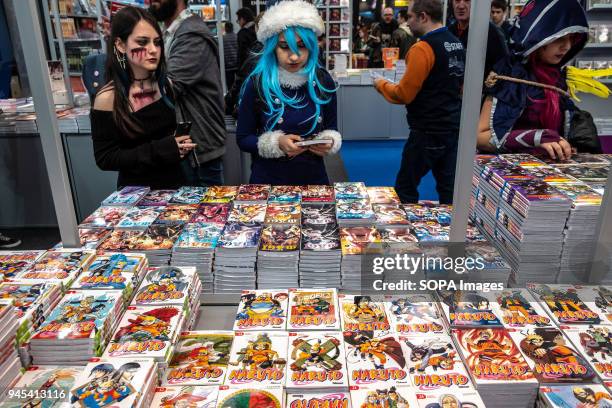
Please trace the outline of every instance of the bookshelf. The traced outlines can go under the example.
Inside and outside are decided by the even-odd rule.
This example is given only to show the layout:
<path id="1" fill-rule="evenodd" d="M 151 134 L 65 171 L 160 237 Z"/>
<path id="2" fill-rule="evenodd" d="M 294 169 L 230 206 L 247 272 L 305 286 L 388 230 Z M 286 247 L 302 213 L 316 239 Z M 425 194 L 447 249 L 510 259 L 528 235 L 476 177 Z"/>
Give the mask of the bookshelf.
<path id="1" fill-rule="evenodd" d="M 589 22 L 589 41 L 584 49 L 577 57 L 574 62 L 577 67 L 599 69 L 612 68 L 612 3 L 608 0 L 587 0 L 586 6 Z M 612 85 L 612 77 L 607 78 L 600 78 L 599 81 L 609 86 Z"/>
<path id="2" fill-rule="evenodd" d="M 334 67 L 334 57 L 337 55 L 345 55 L 347 59 L 347 66 L 350 67 L 351 63 L 352 39 L 352 8 L 350 0 L 315 0 L 315 4 L 325 24 L 325 45 L 324 49 L 325 63 L 325 68 L 331 71 Z"/>

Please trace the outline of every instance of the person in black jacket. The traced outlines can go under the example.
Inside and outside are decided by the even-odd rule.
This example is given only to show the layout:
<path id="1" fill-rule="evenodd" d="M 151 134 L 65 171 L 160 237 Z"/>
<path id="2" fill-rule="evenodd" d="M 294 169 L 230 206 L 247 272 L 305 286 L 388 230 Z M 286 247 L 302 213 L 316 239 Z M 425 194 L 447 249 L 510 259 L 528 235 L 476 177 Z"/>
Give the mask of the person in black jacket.
<path id="1" fill-rule="evenodd" d="M 166 48 L 168 73 L 176 98 L 178 120 L 192 122 L 191 136 L 196 144 L 197 161 L 193 158 L 185 162 L 183 168 L 189 185 L 204 186 L 223 184 L 223 156 L 225 152 L 225 140 L 226 136 L 223 95 L 218 46 L 216 40 L 201 17 L 192 14 L 187 5 L 187 0 L 152 0 L 150 8 L 157 20 L 164 22 L 164 43 Z"/>
<path id="2" fill-rule="evenodd" d="M 238 67 L 242 67 L 246 61 L 248 59 L 253 47 L 257 41 L 255 22 L 255 16 L 251 9 L 247 8 L 241 8 L 236 13 L 238 23 L 241 27 L 237 34 L 238 46 Z"/>
<path id="3" fill-rule="evenodd" d="M 509 52 L 504 35 L 498 27 L 489 21 L 489 28 L 485 64 L 484 78 L 486 79 L 496 63 L 508 55 Z M 460 39 L 465 48 L 467 49 L 468 41 L 471 5 L 471 0 L 452 0 L 453 12 L 456 21 L 448 27 L 450 32 Z"/>
<path id="4" fill-rule="evenodd" d="M 510 30 L 512 26 L 507 19 L 507 13 L 508 5 L 506 0 L 492 0 L 491 7 L 491 20 L 495 25 L 499 27 L 504 34 L 507 42 L 510 40 Z"/>
<path id="5" fill-rule="evenodd" d="M 162 34 L 157 22 L 147 11 L 134 7 L 125 7 L 113 17 L 110 38 L 108 42 L 106 74 L 109 81 L 97 94 L 91 114 L 92 137 L 95 160 L 100 169 L 108 171 L 118 171 L 118 188 L 130 185 L 148 186 L 155 189 L 177 188 L 185 182 L 180 163 L 196 146 L 188 135 L 175 136 L 176 120 L 171 90 L 166 75 Z"/>

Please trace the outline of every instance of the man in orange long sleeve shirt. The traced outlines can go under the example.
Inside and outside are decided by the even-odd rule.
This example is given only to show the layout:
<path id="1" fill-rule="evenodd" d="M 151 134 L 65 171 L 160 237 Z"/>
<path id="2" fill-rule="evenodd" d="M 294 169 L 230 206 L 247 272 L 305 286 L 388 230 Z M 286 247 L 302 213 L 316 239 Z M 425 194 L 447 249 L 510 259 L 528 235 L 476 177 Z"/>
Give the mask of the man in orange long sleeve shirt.
<path id="1" fill-rule="evenodd" d="M 418 186 L 422 178 L 431 170 L 436 180 L 440 202 L 444 204 L 452 204 L 461 106 L 461 91 L 465 66 L 465 50 L 459 39 L 454 36 L 442 25 L 443 7 L 441 0 L 414 0 L 409 10 L 408 23 L 411 30 L 420 39 L 410 49 L 406 57 L 406 73 L 397 85 L 378 78 L 375 83 L 376 88 L 389 103 L 407 105 L 407 117 L 411 132 L 403 151 L 401 166 L 397 176 L 395 188 L 402 202 L 413 203 L 418 201 Z"/>

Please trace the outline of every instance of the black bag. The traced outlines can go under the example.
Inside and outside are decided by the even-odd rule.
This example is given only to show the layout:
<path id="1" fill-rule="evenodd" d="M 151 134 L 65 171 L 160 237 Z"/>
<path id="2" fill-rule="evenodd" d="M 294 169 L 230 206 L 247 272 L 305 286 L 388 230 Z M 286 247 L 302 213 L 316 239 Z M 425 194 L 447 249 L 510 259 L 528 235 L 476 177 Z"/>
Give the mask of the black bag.
<path id="1" fill-rule="evenodd" d="M 573 115 L 570 126 L 570 131 L 568 140 L 572 147 L 576 148 L 579 153 L 587 153 L 598 154 L 603 153 L 597 129 L 592 116 L 589 112 L 581 110 L 576 108 L 576 110 Z"/>

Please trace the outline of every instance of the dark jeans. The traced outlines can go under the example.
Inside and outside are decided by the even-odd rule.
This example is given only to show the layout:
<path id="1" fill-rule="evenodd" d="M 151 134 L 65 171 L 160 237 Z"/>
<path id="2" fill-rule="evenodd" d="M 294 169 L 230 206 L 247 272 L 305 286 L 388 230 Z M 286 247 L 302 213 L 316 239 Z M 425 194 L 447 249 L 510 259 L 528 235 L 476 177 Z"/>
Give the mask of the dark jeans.
<path id="1" fill-rule="evenodd" d="M 395 188 L 398 195 L 403 203 L 418 203 L 419 194 L 417 189 L 422 178 L 431 170 L 436 181 L 436 189 L 439 195 L 440 204 L 452 204 L 457 153 L 458 133 L 454 133 L 443 135 L 431 135 L 424 132 L 412 131 L 403 149 L 401 166 L 397 176 Z"/>
<path id="2" fill-rule="evenodd" d="M 223 157 L 220 157 L 204 163 L 200 163 L 200 166 L 195 168 L 191 166 L 190 160 L 183 160 L 182 165 L 186 180 L 187 186 L 198 186 L 205 187 L 215 185 L 223 185 Z"/>

